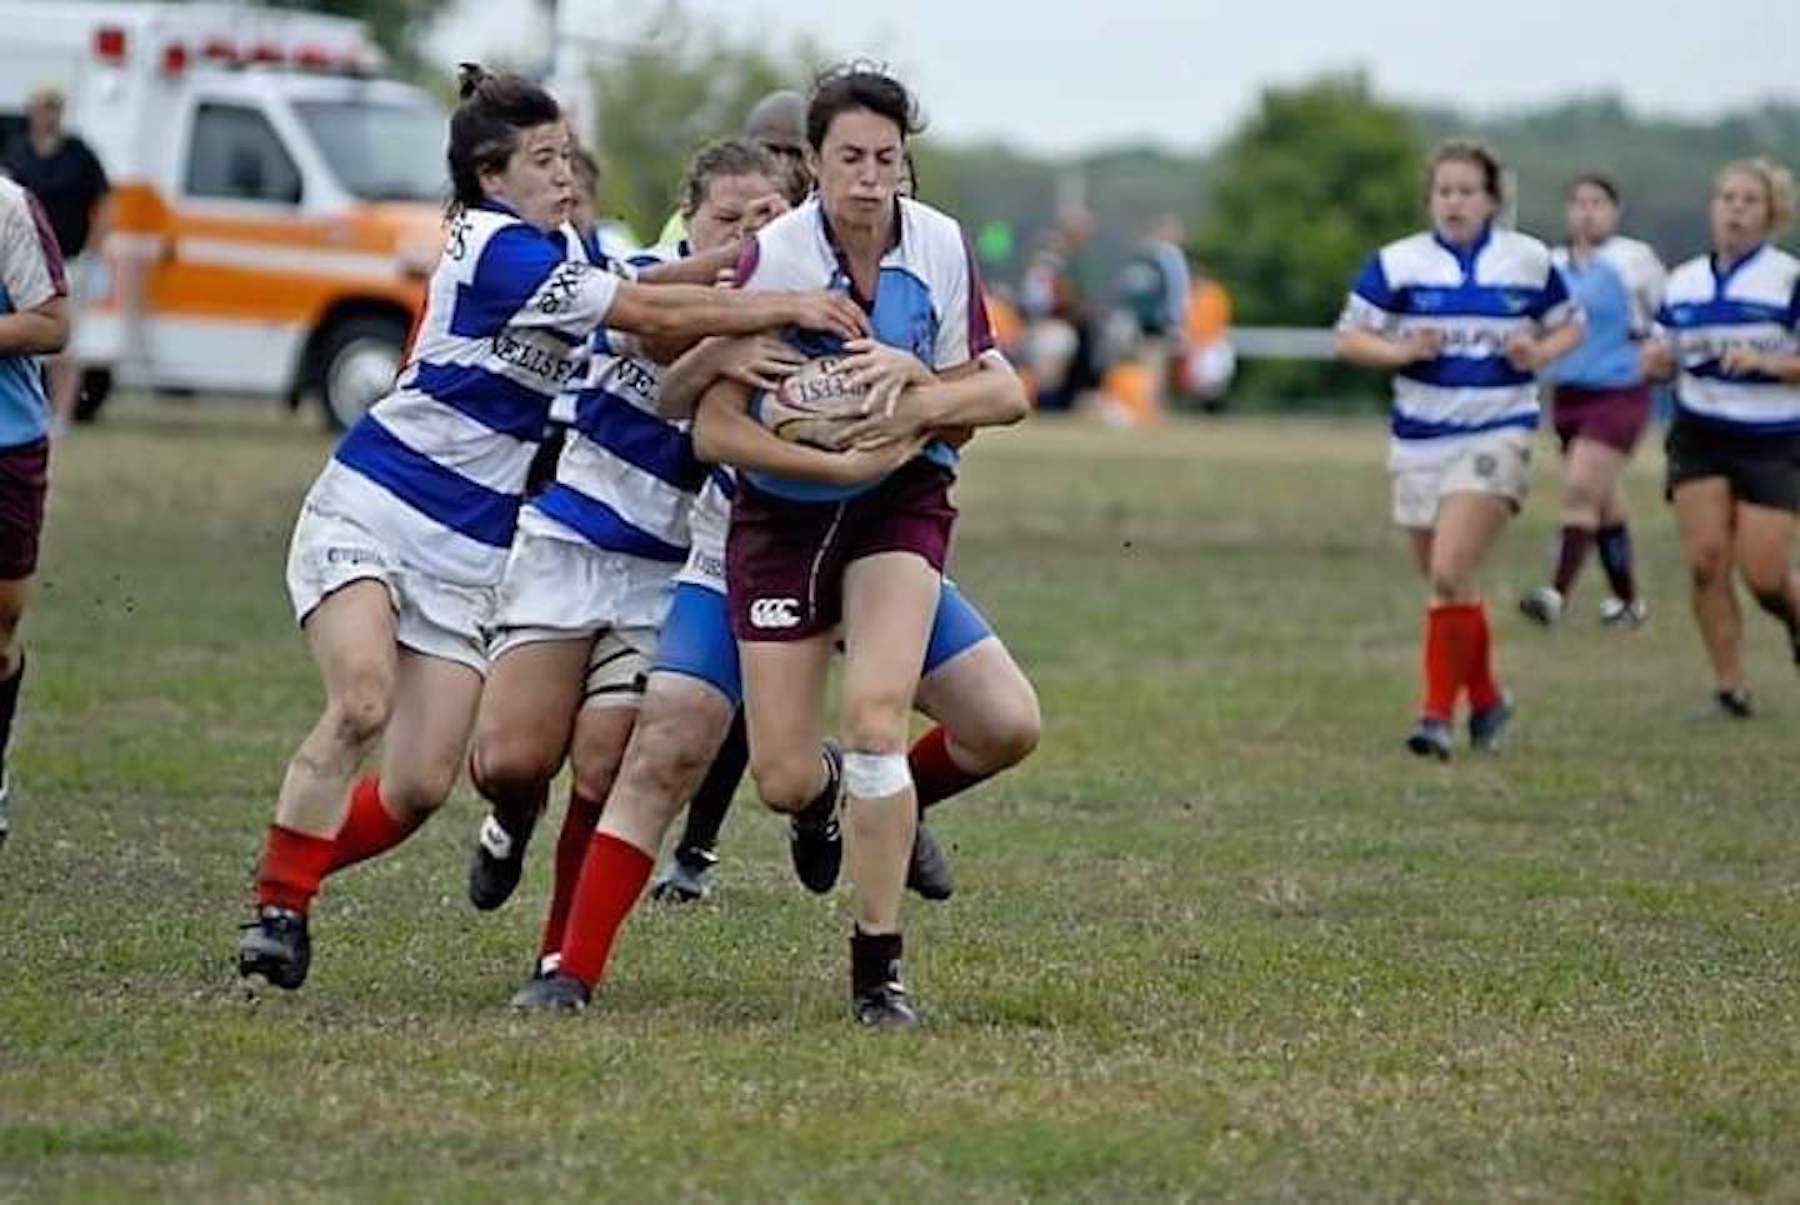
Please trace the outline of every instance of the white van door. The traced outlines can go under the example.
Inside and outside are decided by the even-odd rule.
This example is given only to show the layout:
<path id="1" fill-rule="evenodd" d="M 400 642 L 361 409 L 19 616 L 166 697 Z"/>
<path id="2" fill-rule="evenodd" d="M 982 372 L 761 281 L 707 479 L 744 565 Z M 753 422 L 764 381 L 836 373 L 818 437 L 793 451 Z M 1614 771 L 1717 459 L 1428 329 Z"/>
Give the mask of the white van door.
<path id="1" fill-rule="evenodd" d="M 317 238 L 320 222 L 306 214 L 308 184 L 302 158 L 267 107 L 244 95 L 200 93 L 185 110 L 186 127 L 175 169 L 171 229 L 150 279 L 146 349 L 153 363 L 152 375 L 159 385 L 222 392 L 281 394 L 289 389 L 307 330 L 306 298 L 291 285 L 308 260 L 307 246 Z"/>

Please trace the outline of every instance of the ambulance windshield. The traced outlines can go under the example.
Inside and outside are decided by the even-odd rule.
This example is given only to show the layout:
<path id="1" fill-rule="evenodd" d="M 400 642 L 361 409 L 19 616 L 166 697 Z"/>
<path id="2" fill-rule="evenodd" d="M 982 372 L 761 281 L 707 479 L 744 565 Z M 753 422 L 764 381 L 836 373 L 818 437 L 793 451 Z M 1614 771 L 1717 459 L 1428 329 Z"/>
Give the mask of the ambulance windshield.
<path id="1" fill-rule="evenodd" d="M 294 107 L 334 174 L 348 191 L 365 200 L 393 201 L 400 200 L 440 201 L 449 193 L 445 155 L 447 127 L 443 114 L 423 104 L 372 103 L 361 100 L 295 100 Z"/>

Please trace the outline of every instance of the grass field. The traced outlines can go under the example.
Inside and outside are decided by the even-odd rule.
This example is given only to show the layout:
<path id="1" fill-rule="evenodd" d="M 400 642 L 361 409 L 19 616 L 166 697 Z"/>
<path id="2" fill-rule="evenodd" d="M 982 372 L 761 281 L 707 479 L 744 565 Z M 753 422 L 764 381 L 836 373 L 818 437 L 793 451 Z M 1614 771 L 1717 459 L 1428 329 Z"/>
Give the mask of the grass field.
<path id="1" fill-rule="evenodd" d="M 0 1197 L 812 1199 L 1493 1198 L 1635 1200 L 1800 1196 L 1800 688 L 1772 630 L 1751 613 L 1753 678 L 1766 714 L 1749 725 L 1713 719 L 1672 535 L 1649 464 L 1631 482 L 1653 624 L 1633 636 L 1599 630 L 1595 573 L 1560 632 L 1527 630 L 1511 601 L 1538 578 L 1555 511 L 1547 478 L 1490 574 L 1503 672 L 1523 707 L 1506 757 L 1427 766 L 1399 748 L 1412 708 L 1419 595 L 1386 516 L 1378 425 L 1234 421 L 1133 434 L 1049 424 L 983 440 L 966 471 L 957 571 L 1040 684 L 1047 724 L 1043 749 L 1021 770 L 934 814 L 957 856 L 962 890 L 947 906 L 911 905 L 910 981 L 931 1022 L 916 1039 L 855 1032 L 844 999 L 846 897 L 810 898 L 789 881 L 780 824 L 746 803 L 727 828 L 723 892 L 691 911 L 646 908 L 628 927 L 598 1007 L 574 1020 L 515 1018 L 502 1005 L 526 971 L 547 886 L 544 841 L 520 899 L 498 916 L 475 915 L 461 893 L 476 804 L 468 792 L 396 855 L 331 882 L 315 914 L 315 973 L 299 996 L 246 1004 L 229 963 L 280 769 L 318 707 L 317 682 L 286 614 L 281 556 L 299 497 L 329 447 L 307 424 L 266 410 L 126 405 L 59 451 L 47 558 L 29 629 L 32 670 L 14 756 L 16 834 L 0 858 Z"/>

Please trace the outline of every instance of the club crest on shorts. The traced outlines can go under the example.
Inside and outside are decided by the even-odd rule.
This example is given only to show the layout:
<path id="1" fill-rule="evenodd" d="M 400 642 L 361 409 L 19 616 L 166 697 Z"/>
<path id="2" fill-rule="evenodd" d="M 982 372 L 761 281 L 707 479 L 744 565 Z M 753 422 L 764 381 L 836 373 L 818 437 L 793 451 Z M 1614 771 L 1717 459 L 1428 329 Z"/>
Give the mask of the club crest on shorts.
<path id="1" fill-rule="evenodd" d="M 1474 458 L 1473 467 L 1476 474 L 1484 479 L 1493 477 L 1498 469 L 1497 460 L 1493 454 L 1484 452 L 1479 454 Z"/>
<path id="2" fill-rule="evenodd" d="M 749 622 L 752 627 L 764 630 L 783 630 L 800 625 L 799 600 L 791 597 L 776 598 L 761 598 L 752 601 L 749 612 Z"/>

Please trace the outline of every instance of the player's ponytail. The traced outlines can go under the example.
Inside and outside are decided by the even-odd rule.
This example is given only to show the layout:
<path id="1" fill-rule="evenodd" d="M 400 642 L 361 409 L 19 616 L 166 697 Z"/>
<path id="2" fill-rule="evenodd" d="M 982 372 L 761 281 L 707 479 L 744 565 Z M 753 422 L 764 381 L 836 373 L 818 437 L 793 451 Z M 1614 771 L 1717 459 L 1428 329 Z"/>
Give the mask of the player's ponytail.
<path id="1" fill-rule="evenodd" d="M 464 62 L 459 69 L 460 104 L 452 116 L 447 157 L 452 188 L 451 212 L 480 204 L 486 195 L 479 180 L 483 173 L 502 170 L 518 145 L 520 130 L 561 120 L 561 110 L 552 96 L 539 85 L 515 75 L 492 75 L 476 63 Z"/>

